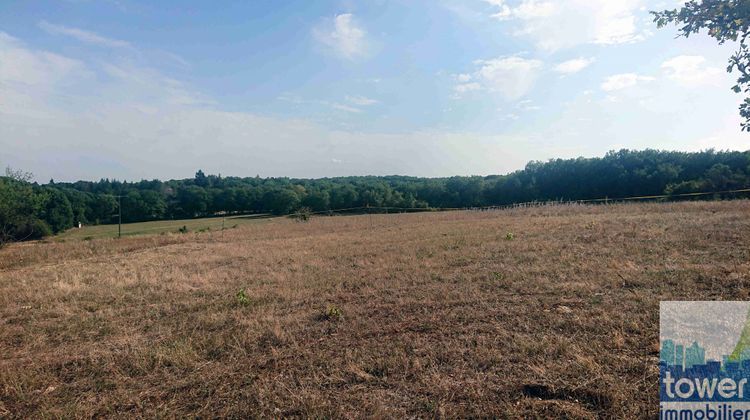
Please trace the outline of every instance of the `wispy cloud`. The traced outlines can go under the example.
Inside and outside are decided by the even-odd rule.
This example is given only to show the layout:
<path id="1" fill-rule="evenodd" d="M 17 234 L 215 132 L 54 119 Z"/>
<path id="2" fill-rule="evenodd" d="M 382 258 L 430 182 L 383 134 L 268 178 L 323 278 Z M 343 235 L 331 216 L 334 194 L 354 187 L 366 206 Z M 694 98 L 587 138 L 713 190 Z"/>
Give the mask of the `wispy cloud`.
<path id="1" fill-rule="evenodd" d="M 354 106 L 339 102 L 327 100 L 307 99 L 301 97 L 290 93 L 283 93 L 276 98 L 278 100 L 294 104 L 295 105 L 313 105 L 317 109 L 321 105 L 328 107 L 332 109 L 349 113 L 361 113 L 364 111 L 356 106 L 366 106 L 378 103 L 378 101 L 361 96 L 346 96 L 345 100 Z"/>
<path id="2" fill-rule="evenodd" d="M 588 58 L 580 57 L 574 59 L 568 60 L 560 63 L 553 69 L 557 72 L 563 74 L 573 74 L 579 72 L 583 70 L 592 64 L 596 60 L 593 58 Z"/>
<path id="3" fill-rule="evenodd" d="M 174 105 L 183 106 L 212 105 L 216 102 L 204 96 L 187 87 L 184 83 L 166 76 L 154 69 L 130 63 L 116 64 L 102 62 L 101 67 L 104 73 L 116 81 L 118 86 L 122 88 L 121 93 L 122 97 L 142 101 L 147 99 L 150 103 L 158 98 L 163 101 L 160 106 L 170 106 Z"/>
<path id="4" fill-rule="evenodd" d="M 508 100 L 515 100 L 524 96 L 533 86 L 543 66 L 540 60 L 523 58 L 516 56 L 509 56 L 486 60 L 478 60 L 474 62 L 478 67 L 476 71 L 471 74 L 461 74 L 455 77 L 460 82 L 453 87 L 457 95 L 471 91 L 484 90 L 498 93 Z"/>
<path id="5" fill-rule="evenodd" d="M 380 101 L 366 97 L 358 95 L 354 95 L 356 96 L 346 96 L 346 100 L 351 103 L 358 106 L 367 106 L 375 104 L 376 104 Z"/>
<path id="6" fill-rule="evenodd" d="M 709 83 L 717 83 L 717 76 L 723 72 L 720 68 L 711 66 L 706 64 L 706 60 L 703 56 L 691 55 L 681 55 L 666 61 L 660 66 L 668 78 L 686 86 L 694 86 Z"/>
<path id="7" fill-rule="evenodd" d="M 90 31 L 61 25 L 53 24 L 43 20 L 38 23 L 39 28 L 53 35 L 61 35 L 70 37 L 82 42 L 94 45 L 110 48 L 132 48 L 131 44 L 125 41 L 105 37 Z"/>
<path id="8" fill-rule="evenodd" d="M 522 100 L 516 105 L 517 109 L 524 111 L 535 111 L 542 110 L 540 106 L 534 104 L 532 100 Z"/>
<path id="9" fill-rule="evenodd" d="M 331 103 L 327 103 L 331 106 L 330 107 L 334 109 L 352 113 L 361 113 L 362 111 L 361 109 L 357 108 L 347 105 L 334 102 Z"/>
<path id="10" fill-rule="evenodd" d="M 611 0 L 603 1 L 581 0 L 511 0 L 484 0 L 492 6 L 491 18 L 511 22 L 514 35 L 530 38 L 539 48 L 551 51 L 583 44 L 597 44 L 604 45 L 634 42 L 645 39 L 643 31 L 639 28 L 636 14 L 644 4 L 644 0 Z"/>
<path id="11" fill-rule="evenodd" d="M 649 82 L 656 79 L 653 77 L 640 75 L 635 73 L 625 73 L 621 74 L 618 74 L 607 77 L 601 85 L 602 90 L 609 92 L 620 90 L 632 87 L 642 82 Z"/>
<path id="12" fill-rule="evenodd" d="M 349 13 L 336 15 L 332 20 L 328 21 L 313 29 L 313 35 L 315 39 L 341 57 L 351 60 L 365 56 L 368 49 L 367 34 L 364 28 L 355 20 L 354 15 Z"/>
<path id="13" fill-rule="evenodd" d="M 86 81 L 91 73 L 84 62 L 47 51 L 29 49 L 22 41 L 0 31 L 0 99 L 0 115 L 13 116 L 21 116 L 45 119 L 57 111 L 52 107 L 56 99 L 67 97 L 80 82 Z"/>
<path id="14" fill-rule="evenodd" d="M 475 82 L 468 82 L 466 83 L 460 83 L 454 86 L 454 92 L 459 95 L 474 91 L 478 91 L 482 89 L 482 87 L 479 83 Z"/>
<path id="15" fill-rule="evenodd" d="M 22 84 L 25 88 L 36 89 L 47 87 L 57 82 L 68 80 L 73 75 L 80 74 L 86 69 L 83 62 L 50 52 L 44 51 L 32 50 L 26 47 L 23 42 L 3 32 L 0 32 L 0 86 L 4 83 Z"/>
<path id="16" fill-rule="evenodd" d="M 5 162 L 34 171 L 40 179 L 98 179 L 103 176 L 131 179 L 186 176 L 200 166 L 206 171 L 246 175 L 249 167 L 262 176 L 324 176 L 401 173 L 434 176 L 450 173 L 506 171 L 522 164 L 532 156 L 508 156 L 508 139 L 504 137 L 430 131 L 387 133 L 350 131 L 300 119 L 263 116 L 247 112 L 230 112 L 192 101 L 180 101 L 180 97 L 201 97 L 189 85 L 153 69 L 145 69 L 136 65 L 99 63 L 88 70 L 103 76 L 88 78 L 84 89 L 62 101 L 48 100 L 61 92 L 60 87 L 73 83 L 80 77 L 83 64 L 64 56 L 36 49 L 0 32 L 0 111 L 0 149 Z M 468 161 L 460 151 L 466 148 L 482 150 L 482 155 Z M 346 112 L 357 112 L 355 107 L 331 102 L 327 105 Z M 43 82 L 51 85 L 51 91 L 39 92 L 35 88 Z M 180 159 L 163 159 L 179 151 Z M 408 160 L 394 159 L 394 156 L 411 156 Z M 428 157 L 419 152 L 430 149 Z M 49 162 L 65 162 L 61 165 L 50 165 Z M 496 166 L 501 157 L 504 166 Z M 284 95 L 295 102 L 297 97 Z"/>

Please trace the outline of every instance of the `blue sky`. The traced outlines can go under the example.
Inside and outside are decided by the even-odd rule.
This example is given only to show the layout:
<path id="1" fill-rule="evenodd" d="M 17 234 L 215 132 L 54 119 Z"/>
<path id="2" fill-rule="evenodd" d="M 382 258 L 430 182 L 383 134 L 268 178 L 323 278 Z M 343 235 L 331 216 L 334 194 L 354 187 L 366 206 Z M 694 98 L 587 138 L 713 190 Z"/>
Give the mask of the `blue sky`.
<path id="1" fill-rule="evenodd" d="M 730 91 L 734 77 L 724 71 L 733 45 L 719 46 L 705 35 L 675 40 L 675 28 L 656 29 L 647 11 L 680 6 L 674 0 L 503 0 L 241 1 L 231 2 L 103 0 L 7 1 L 0 3 L 0 165 L 34 171 L 37 180 L 176 178 L 191 176 L 198 169 L 224 175 L 313 177 L 374 174 L 437 176 L 505 173 L 523 167 L 528 160 L 597 155 L 619 148 L 702 149 L 747 149 L 748 135 L 740 132 L 737 107 L 742 97 Z"/>

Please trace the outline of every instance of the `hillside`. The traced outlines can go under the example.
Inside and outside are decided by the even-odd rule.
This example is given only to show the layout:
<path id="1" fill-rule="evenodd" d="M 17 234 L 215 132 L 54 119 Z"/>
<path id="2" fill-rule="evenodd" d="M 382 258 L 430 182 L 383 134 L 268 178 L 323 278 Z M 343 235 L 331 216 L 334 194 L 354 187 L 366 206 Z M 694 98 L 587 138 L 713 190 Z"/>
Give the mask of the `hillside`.
<path id="1" fill-rule="evenodd" d="M 114 416 L 237 417 L 394 417 L 463 416 L 615 418 L 656 417 L 657 409 L 659 300 L 748 300 L 750 273 L 750 202 L 742 201 L 552 207 L 482 212 L 458 212 L 316 218 L 304 224 L 281 218 L 263 224 L 247 224 L 220 234 L 212 232 L 10 245 L 0 251 L 0 412 L 17 418 Z"/>

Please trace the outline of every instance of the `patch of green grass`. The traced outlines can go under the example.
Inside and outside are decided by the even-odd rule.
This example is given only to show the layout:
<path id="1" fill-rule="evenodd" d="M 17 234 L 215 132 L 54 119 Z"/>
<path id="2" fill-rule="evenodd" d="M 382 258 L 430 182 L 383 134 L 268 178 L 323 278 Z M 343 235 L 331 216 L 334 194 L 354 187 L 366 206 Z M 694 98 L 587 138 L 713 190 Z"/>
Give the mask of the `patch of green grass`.
<path id="1" fill-rule="evenodd" d="M 334 321 L 338 321 L 343 319 L 343 313 L 342 309 L 335 305 L 330 304 L 326 308 L 321 315 L 321 320 Z"/>
<path id="2" fill-rule="evenodd" d="M 246 306 L 250 304 L 250 299 L 246 292 L 244 288 L 240 289 L 238 293 L 236 294 L 236 298 L 237 302 L 241 305 Z"/>
<path id="3" fill-rule="evenodd" d="M 169 220 L 133 223 L 122 224 L 122 236 L 149 235 L 156 235 L 164 233 L 176 233 L 180 228 L 184 227 L 189 231 L 196 231 L 221 230 L 222 222 L 222 218 L 218 217 L 177 220 Z M 118 235 L 118 224 L 109 224 L 107 225 L 97 225 L 85 226 L 82 228 L 73 228 L 54 237 L 54 240 L 60 241 L 65 239 L 86 240 L 109 238 L 116 238 Z M 227 223 L 231 220 L 233 228 L 250 224 L 265 223 L 265 219 L 248 216 L 236 216 L 226 219 Z"/>

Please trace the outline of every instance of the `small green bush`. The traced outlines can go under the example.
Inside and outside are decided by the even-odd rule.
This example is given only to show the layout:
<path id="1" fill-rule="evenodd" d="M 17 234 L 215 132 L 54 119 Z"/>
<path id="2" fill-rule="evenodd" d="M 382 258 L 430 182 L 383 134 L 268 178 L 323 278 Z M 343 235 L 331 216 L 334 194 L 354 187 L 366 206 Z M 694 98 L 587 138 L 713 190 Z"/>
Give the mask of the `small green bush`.
<path id="1" fill-rule="evenodd" d="M 343 319 L 343 311 L 338 306 L 334 305 L 328 305 L 320 317 L 324 320 L 331 321 L 338 321 Z"/>
<path id="2" fill-rule="evenodd" d="M 506 235 L 505 239 L 508 240 L 514 240 L 514 238 L 515 238 L 513 233 L 512 232 L 508 232 Z"/>
<path id="3" fill-rule="evenodd" d="M 298 210 L 293 214 L 290 216 L 294 219 L 299 222 L 308 222 L 312 215 L 312 213 L 311 209 L 307 207 L 303 207 Z"/>
<path id="4" fill-rule="evenodd" d="M 245 306 L 250 304 L 250 299 L 248 295 L 246 293 L 244 288 L 240 289 L 236 295 L 236 299 L 239 304 Z"/>

